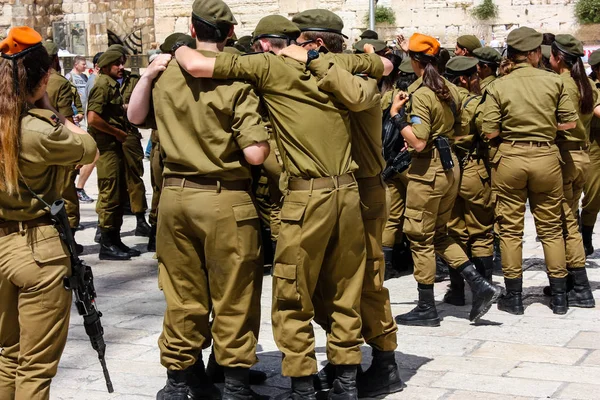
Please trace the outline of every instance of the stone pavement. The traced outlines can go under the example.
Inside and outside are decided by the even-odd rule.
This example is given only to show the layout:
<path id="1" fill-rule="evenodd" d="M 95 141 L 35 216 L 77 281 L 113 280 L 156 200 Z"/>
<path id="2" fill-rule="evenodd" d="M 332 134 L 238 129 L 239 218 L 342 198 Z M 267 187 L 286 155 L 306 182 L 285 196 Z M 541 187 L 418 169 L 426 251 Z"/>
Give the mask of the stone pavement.
<path id="1" fill-rule="evenodd" d="M 536 242 L 532 217 L 528 211 L 523 247 L 525 271 L 524 278 L 526 310 L 524 316 L 513 316 L 493 308 L 477 325 L 468 321 L 470 302 L 464 308 L 437 303 L 443 321 L 439 328 L 399 327 L 397 357 L 407 389 L 388 399 L 483 399 L 487 400 L 562 399 L 600 399 L 600 309 L 572 309 L 564 316 L 553 316 L 541 291 L 546 282 L 541 244 Z M 157 261 L 145 250 L 146 239 L 133 236 L 135 217 L 126 217 L 123 231 L 125 243 L 145 252 L 142 256 L 127 262 L 100 262 L 97 257 L 98 247 L 93 241 L 96 223 L 95 204 L 82 205 L 82 222 L 87 228 L 77 234 L 78 242 L 85 246 L 84 258 L 93 268 L 107 347 L 107 362 L 115 389 L 112 395 L 107 394 L 99 363 L 83 329 L 81 317 L 72 308 L 69 338 L 57 375 L 52 384 L 51 398 L 84 400 L 103 399 L 152 399 L 165 382 L 165 370 L 160 364 L 157 340 L 161 331 L 164 299 L 157 286 Z M 266 395 L 277 395 L 289 386 L 289 380 L 280 376 L 280 355 L 273 339 L 270 319 L 271 299 L 271 278 L 265 276 L 263 284 L 261 334 L 259 341 L 259 363 L 255 368 L 266 372 L 269 378 L 264 386 L 255 387 L 256 392 Z M 394 316 L 414 308 L 417 292 L 414 278 L 410 275 L 388 281 Z M 600 251 L 591 257 L 588 272 L 595 296 L 600 305 Z M 324 332 L 316 327 L 318 361 L 322 364 L 326 358 Z M 93 174 L 86 188 L 89 195 L 97 198 L 96 178 Z M 436 300 L 441 301 L 448 282 L 436 284 Z M 364 363 L 370 363 L 370 349 L 364 347 Z M 149 189 L 149 163 L 145 162 L 147 188 Z M 595 234 L 595 242 L 600 248 L 600 237 Z M 495 282 L 503 283 L 500 277 L 494 277 Z"/>

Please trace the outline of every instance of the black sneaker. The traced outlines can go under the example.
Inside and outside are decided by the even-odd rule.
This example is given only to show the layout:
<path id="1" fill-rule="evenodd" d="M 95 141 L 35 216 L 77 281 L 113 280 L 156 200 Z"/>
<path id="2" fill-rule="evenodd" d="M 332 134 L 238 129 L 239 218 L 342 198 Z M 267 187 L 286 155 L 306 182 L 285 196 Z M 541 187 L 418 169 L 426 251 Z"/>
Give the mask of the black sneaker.
<path id="1" fill-rule="evenodd" d="M 93 203 L 95 200 L 88 196 L 84 189 L 80 189 L 78 188 L 76 189 L 78 198 L 80 203 L 87 203 L 85 204 Z"/>

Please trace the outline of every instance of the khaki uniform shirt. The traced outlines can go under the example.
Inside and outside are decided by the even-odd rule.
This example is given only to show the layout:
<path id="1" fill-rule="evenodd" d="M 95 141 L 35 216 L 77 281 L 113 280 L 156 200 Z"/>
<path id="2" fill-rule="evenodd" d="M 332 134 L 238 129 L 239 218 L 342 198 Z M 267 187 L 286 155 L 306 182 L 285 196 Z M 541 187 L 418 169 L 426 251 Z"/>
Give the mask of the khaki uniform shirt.
<path id="1" fill-rule="evenodd" d="M 74 100 L 74 96 L 72 90 L 72 85 L 69 81 L 56 71 L 52 70 L 50 74 L 47 87 L 47 91 L 50 103 L 60 114 L 67 118 L 73 117 L 74 114 L 72 106 Z"/>
<path id="2" fill-rule="evenodd" d="M 95 112 L 111 125 L 125 132 L 128 132 L 130 124 L 128 123 L 123 105 L 124 105 L 123 98 L 120 92 L 120 86 L 118 82 L 108 75 L 102 74 L 97 78 L 93 88 L 90 92 L 87 110 Z M 97 130 L 90 126 L 89 131 L 96 141 L 100 150 L 109 150 L 121 146 L 116 137 Z"/>
<path id="3" fill-rule="evenodd" d="M 559 75 L 564 84 L 566 90 L 579 116 L 576 127 L 568 131 L 558 131 L 556 139 L 557 143 L 564 142 L 589 142 L 591 124 L 593 116 L 593 112 L 586 114 L 582 114 L 580 108 L 580 94 L 577 84 L 570 74 L 570 72 L 565 72 Z M 594 106 L 600 105 L 600 101 L 594 82 L 590 80 L 590 83 L 593 89 L 593 102 Z"/>
<path id="4" fill-rule="evenodd" d="M 357 178 L 365 178 L 380 175 L 386 165 L 382 155 L 382 119 L 381 98 L 377 84 L 377 80 L 373 78 L 353 75 L 341 67 L 339 62 L 335 62 L 327 68 L 322 68 L 324 63 L 310 64 L 309 68 L 317 76 L 319 89 L 331 94 L 350 111 L 350 121 L 352 149 L 351 154 L 353 159 L 358 165 L 358 170 L 355 174 Z"/>
<path id="5" fill-rule="evenodd" d="M 120 90 L 123 100 L 124 105 L 128 105 L 132 94 L 135 87 L 140 80 L 140 76 L 136 74 L 133 74 L 129 71 L 125 70 L 123 80 L 120 86 Z M 136 136 L 141 139 L 141 134 L 137 128 L 130 124 L 129 124 L 127 132 L 128 134 L 132 134 Z M 125 112 L 125 116 L 127 119 L 127 115 Z"/>
<path id="6" fill-rule="evenodd" d="M 358 168 L 351 158 L 348 111 L 338 106 L 329 95 L 319 90 L 316 79 L 311 72 L 306 70 L 305 64 L 292 59 L 268 53 L 254 54 L 243 56 L 221 53 L 217 56 L 213 76 L 218 79 L 234 78 L 246 80 L 253 84 L 262 97 L 268 112 L 282 158 L 284 171 L 291 177 L 314 178 L 343 175 L 354 171 Z M 375 63 L 373 57 L 352 55 L 341 58 L 350 65 L 344 68 L 352 73 L 365 72 L 372 76 L 376 76 L 376 69 L 383 70 L 383 66 L 378 56 Z M 320 58 L 312 62 L 328 62 Z"/>
<path id="7" fill-rule="evenodd" d="M 472 128 L 472 123 L 481 100 L 481 96 L 470 93 L 467 89 L 460 87 L 459 91 L 461 98 L 461 115 L 460 119 L 461 123 L 461 129 L 460 138 L 454 141 L 454 146 L 462 152 L 469 152 L 471 149 L 475 134 L 479 134 Z"/>
<path id="8" fill-rule="evenodd" d="M 482 131 L 486 134 L 500 130 L 500 138 L 511 141 L 534 141 L 538 142 L 553 141 L 556 136 L 557 124 L 577 121 L 578 116 L 561 79 L 558 75 L 533 67 L 526 62 L 515 66 L 509 74 L 496 80 L 486 88 L 487 93 L 484 110 Z"/>
<path id="9" fill-rule="evenodd" d="M 591 123 L 590 132 L 590 138 L 595 138 L 596 140 L 600 139 L 600 118 L 598 118 L 594 116 L 592 119 Z M 593 88 L 596 88 L 598 93 L 598 97 L 600 98 L 600 81 L 596 82 L 593 82 Z"/>
<path id="10" fill-rule="evenodd" d="M 480 80 L 480 89 L 482 93 L 483 93 L 488 85 L 497 79 L 498 78 L 492 75 Z"/>
<path id="11" fill-rule="evenodd" d="M 25 182 L 20 177 L 18 195 L 10 195 L 5 192 L 0 192 L 0 221 L 26 221 L 40 217 L 48 213 L 46 206 L 34 197 L 25 185 L 25 183 L 40 197 L 49 204 L 61 198 L 67 181 L 67 175 L 73 168 L 75 164 L 91 164 L 96 156 L 96 145 L 93 139 L 88 135 L 75 134 L 58 122 L 58 118 L 49 110 L 31 109 L 21 120 L 19 167 Z"/>
<path id="12" fill-rule="evenodd" d="M 250 169 L 244 158 L 242 149 L 254 144 L 269 140 L 268 132 L 259 113 L 260 100 L 250 85 L 239 81 L 227 81 L 211 79 L 189 79 L 189 75 L 185 74 L 176 61 L 172 60 L 166 69 L 155 83 L 152 94 L 157 129 L 160 133 L 160 141 L 161 151 L 164 156 L 164 176 L 195 176 L 199 175 L 227 180 L 238 180 L 251 179 Z M 215 53 L 207 51 L 199 51 L 205 56 L 214 57 Z"/>

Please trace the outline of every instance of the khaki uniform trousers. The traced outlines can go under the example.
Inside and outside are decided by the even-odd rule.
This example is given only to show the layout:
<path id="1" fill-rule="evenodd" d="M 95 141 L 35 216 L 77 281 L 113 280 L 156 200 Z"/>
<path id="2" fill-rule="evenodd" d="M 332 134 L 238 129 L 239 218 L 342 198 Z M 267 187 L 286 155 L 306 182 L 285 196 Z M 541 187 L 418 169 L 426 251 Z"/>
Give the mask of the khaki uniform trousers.
<path id="1" fill-rule="evenodd" d="M 80 207 L 79 200 L 75 186 L 75 182 L 78 172 L 74 167 L 67 175 L 67 183 L 65 188 L 63 192 L 63 198 L 65 201 L 65 206 L 68 217 L 70 228 L 78 228 L 80 221 Z"/>
<path id="2" fill-rule="evenodd" d="M 129 196 L 131 210 L 134 214 L 146 212 L 147 208 L 146 191 L 143 180 L 144 170 L 143 166 L 144 152 L 141 143 L 141 135 L 138 133 L 128 133 L 126 140 L 122 143 L 125 165 L 125 173 L 126 185 Z"/>
<path id="3" fill-rule="evenodd" d="M 0 400 L 49 400 L 51 379 L 55 376 L 67 338 L 71 303 L 71 292 L 63 288 L 63 278 L 70 273 L 70 263 L 65 246 L 60 241 L 57 230 L 52 225 L 46 225 L 11 234 L 0 238 L 0 349 Z"/>
<path id="4" fill-rule="evenodd" d="M 123 152 L 119 144 L 115 148 L 108 150 L 101 150 L 96 166 L 98 181 L 98 188 L 99 192 L 96 207 L 96 211 L 98 215 L 99 227 L 103 229 L 109 229 L 120 230 L 123 220 L 123 205 L 126 201 L 127 197 L 127 188 L 125 180 L 124 159 Z"/>
<path id="5" fill-rule="evenodd" d="M 202 349 L 209 346 L 212 338 L 217 363 L 225 367 L 239 367 L 248 368 L 257 363 L 256 348 L 260 324 L 260 300 L 263 276 L 263 268 L 258 215 L 250 193 L 245 191 L 209 190 L 164 185 L 161 195 L 157 232 L 157 252 L 159 260 L 159 278 L 165 297 L 167 306 L 164 316 L 163 331 L 159 339 L 162 365 L 171 370 L 184 370 L 194 364 Z M 212 310 L 215 315 L 211 326 L 209 321 Z"/>
<path id="6" fill-rule="evenodd" d="M 453 154 L 454 168 L 448 171 L 444 171 L 436 149 L 426 153 L 414 154 L 409 168 L 404 228 L 404 233 L 410 241 L 414 264 L 414 277 L 418 283 L 430 285 L 435 282 L 436 264 L 435 257 L 436 253 L 441 257 L 453 268 L 458 268 L 470 260 L 462 248 L 448 233 L 447 227 L 459 188 L 460 170 L 457 158 Z"/>
<path id="7" fill-rule="evenodd" d="M 590 165 L 584 187 L 584 192 L 585 194 L 582 203 L 581 221 L 582 225 L 592 227 L 595 225 L 600 208 L 600 135 L 592 135 L 590 139 L 591 140 L 589 152 Z"/>
<path id="8" fill-rule="evenodd" d="M 549 277 L 562 278 L 567 275 L 565 256 L 565 245 L 562 233 L 562 221 L 561 223 L 563 197 L 560 153 L 556 145 L 515 144 L 504 142 L 499 145 L 498 152 L 491 158 L 493 191 L 496 198 L 496 216 L 498 224 L 504 278 L 515 279 L 522 277 L 522 242 L 526 204 L 528 198 L 538 236 L 542 244 Z"/>
<path id="9" fill-rule="evenodd" d="M 160 143 L 153 141 L 150 156 L 150 163 L 151 175 L 150 175 L 153 192 L 151 203 L 151 207 L 149 215 L 149 223 L 154 226 L 157 225 L 158 211 L 159 204 L 163 181 L 163 163 L 160 151 Z"/>
<path id="10" fill-rule="evenodd" d="M 384 247 L 392 248 L 396 244 L 402 242 L 402 235 L 404 219 L 406 192 L 408 181 L 407 171 L 405 171 L 401 174 L 396 174 L 391 178 L 386 181 L 387 186 L 389 190 L 390 201 L 389 204 L 389 215 L 385 225 L 382 242 Z"/>
<path id="11" fill-rule="evenodd" d="M 356 183 L 338 185 L 336 178 L 331 177 L 333 187 L 321 189 L 290 190 L 285 197 L 281 211 L 281 224 L 273 271 L 273 292 L 272 317 L 274 336 L 277 346 L 283 354 L 282 371 L 283 376 L 298 377 L 308 376 L 317 373 L 314 331 L 311 323 L 317 308 L 328 317 L 330 330 L 327 335 L 327 358 L 334 365 L 360 365 L 362 340 L 361 331 L 360 304 L 366 261 L 365 243 L 358 187 Z M 317 288 L 318 281 L 321 301 L 313 304 L 313 296 Z"/>
<path id="12" fill-rule="evenodd" d="M 462 246 L 464 251 L 470 253 L 472 257 L 488 257 L 493 255 L 493 236 L 494 214 L 492 199 L 491 181 L 487 170 L 482 160 L 470 159 L 462 169 L 458 195 L 453 207 L 450 220 L 448 224 L 448 234 L 458 243 Z"/>
<path id="13" fill-rule="evenodd" d="M 577 218 L 579 208 L 579 204 L 586 180 L 590 163 L 590 159 L 587 150 L 560 151 L 563 162 L 561 166 L 563 181 L 563 191 L 564 195 L 562 221 L 566 250 L 566 266 L 570 268 L 581 268 L 585 267 L 586 257 L 582 239 Z"/>

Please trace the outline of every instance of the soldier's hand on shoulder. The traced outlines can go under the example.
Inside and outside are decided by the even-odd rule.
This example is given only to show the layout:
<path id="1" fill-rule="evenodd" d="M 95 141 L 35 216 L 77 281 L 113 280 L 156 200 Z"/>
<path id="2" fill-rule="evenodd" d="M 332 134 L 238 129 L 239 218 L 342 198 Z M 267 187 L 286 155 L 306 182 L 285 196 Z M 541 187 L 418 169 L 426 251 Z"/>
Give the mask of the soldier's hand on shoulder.
<path id="1" fill-rule="evenodd" d="M 170 54 L 160 54 L 150 63 L 148 67 L 144 73 L 143 76 L 151 79 L 155 79 L 161 72 L 165 71 L 168 64 L 171 61 L 172 57 Z"/>
<path id="2" fill-rule="evenodd" d="M 307 55 L 308 51 L 303 47 L 298 45 L 292 44 L 282 50 L 279 54 L 293 59 L 298 61 L 306 63 L 307 61 Z"/>

